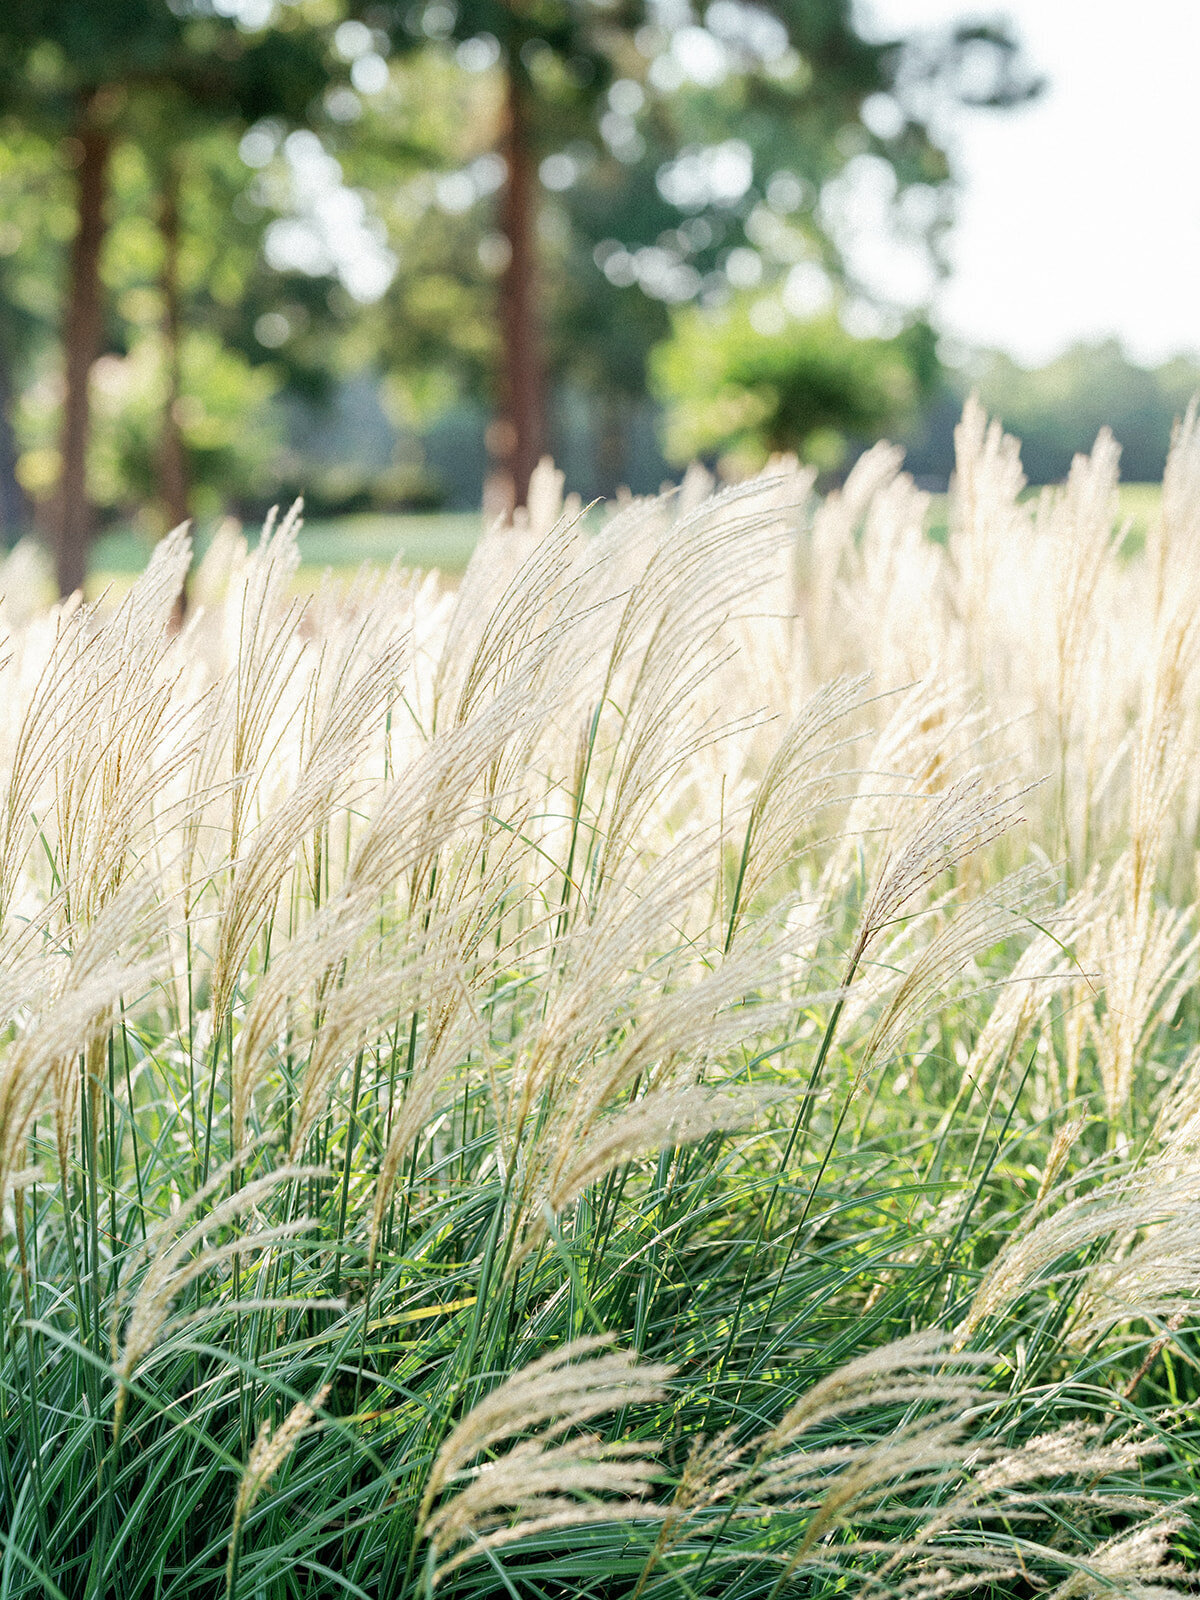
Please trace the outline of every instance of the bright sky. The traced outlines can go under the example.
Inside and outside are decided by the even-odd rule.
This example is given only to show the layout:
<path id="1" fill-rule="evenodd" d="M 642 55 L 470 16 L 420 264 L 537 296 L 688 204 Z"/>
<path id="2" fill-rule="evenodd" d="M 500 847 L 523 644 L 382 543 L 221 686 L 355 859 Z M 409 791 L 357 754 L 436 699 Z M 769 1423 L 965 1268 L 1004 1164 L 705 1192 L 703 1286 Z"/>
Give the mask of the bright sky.
<path id="1" fill-rule="evenodd" d="M 1051 80 L 1043 98 L 1027 109 L 1005 114 L 974 113 L 960 117 L 953 137 L 964 190 L 950 252 L 955 274 L 939 295 L 942 326 L 972 344 L 1000 347 L 1026 363 L 1041 363 L 1075 340 L 1118 334 L 1138 360 L 1155 363 L 1181 351 L 1200 351 L 1200 0 L 982 0 L 860 0 L 860 13 L 885 28 L 906 31 L 959 18 L 1007 14 L 1015 23 L 1032 64 Z"/>

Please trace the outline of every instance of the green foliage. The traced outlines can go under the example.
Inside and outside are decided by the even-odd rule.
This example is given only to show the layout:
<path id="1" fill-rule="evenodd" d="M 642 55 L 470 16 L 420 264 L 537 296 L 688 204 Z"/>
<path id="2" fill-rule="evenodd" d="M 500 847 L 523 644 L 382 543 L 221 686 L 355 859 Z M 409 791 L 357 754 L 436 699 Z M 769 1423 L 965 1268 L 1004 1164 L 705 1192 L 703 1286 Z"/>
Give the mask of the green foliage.
<path id="1" fill-rule="evenodd" d="M 89 96 L 104 92 L 100 115 L 114 123 L 142 97 L 175 99 L 196 114 L 249 121 L 273 114 L 306 121 L 330 76 L 327 36 L 320 5 L 294 4 L 282 10 L 269 30 L 240 28 L 235 18 L 203 5 L 167 5 L 164 0 L 12 0 L 0 14 L 0 41 L 4 46 L 0 102 L 28 117 L 70 125 Z"/>
<path id="2" fill-rule="evenodd" d="M 1182 356 L 1151 369 L 1133 363 L 1115 340 L 1093 346 L 1077 345 L 1040 369 L 1027 371 L 1000 353 L 981 356 L 971 366 L 967 380 L 977 389 L 985 405 L 1027 441 L 1024 452 L 1027 470 L 1034 482 L 1051 482 L 1068 470 L 1073 455 L 1090 450 L 1100 429 L 1109 426 L 1123 446 L 1125 475 L 1137 482 L 1153 482 L 1162 476 L 1172 427 L 1200 388 L 1200 365 Z"/>
<path id="3" fill-rule="evenodd" d="M 211 518 L 233 505 L 258 502 L 268 493 L 282 441 L 280 418 L 270 405 L 277 385 L 269 368 L 254 368 L 210 332 L 188 333 L 181 350 L 186 394 L 179 406 L 179 421 L 188 450 L 196 515 Z M 104 357 L 96 377 L 96 423 L 91 465 L 97 504 L 114 511 L 126 508 L 132 498 L 152 505 L 157 481 L 161 414 L 165 400 L 160 343 L 154 335 L 146 335 L 123 357 Z"/>
<path id="4" fill-rule="evenodd" d="M 793 452 L 825 469 L 843 461 L 848 437 L 867 439 L 902 423 L 913 413 L 926 388 L 918 358 L 931 342 L 926 330 L 915 328 L 892 340 L 852 338 L 833 313 L 808 321 L 792 318 L 768 301 L 743 302 L 715 315 L 691 307 L 674 315 L 672 338 L 656 352 L 656 390 L 666 409 L 667 453 L 678 462 L 718 456 L 729 471 L 757 471 L 771 453 Z M 777 312 L 778 322 L 763 328 L 762 306 Z"/>
<path id="5" fill-rule="evenodd" d="M 752 262 L 773 291 L 798 261 L 817 262 L 833 285 L 847 272 L 839 237 L 820 201 L 826 189 L 860 156 L 882 164 L 895 182 L 891 208 L 898 215 L 910 199 L 935 202 L 909 209 L 905 238 L 937 268 L 948 211 L 949 163 L 928 111 L 974 95 L 1003 106 L 1037 91 L 1004 29 L 962 29 L 940 38 L 872 43 L 859 30 L 847 2 L 769 4 L 717 19 L 709 41 L 721 65 L 695 80 L 681 68 L 676 26 L 638 5 L 494 4 L 483 1 L 454 7 L 364 7 L 374 26 L 386 15 L 396 62 L 390 89 L 364 110 L 372 135 L 426 148 L 432 166 L 454 182 L 453 194 L 424 179 L 404 184 L 387 210 L 404 266 L 380 309 L 389 384 L 425 410 L 431 396 L 494 395 L 499 345 L 493 310 L 504 242 L 497 232 L 497 189 L 479 170 L 498 138 L 502 76 L 513 71 L 531 92 L 533 151 L 552 181 L 542 194 L 540 302 L 549 370 L 620 407 L 647 394 L 650 352 L 671 335 L 673 307 L 702 301 L 711 308 L 737 296 L 731 256 Z M 873 97 L 886 99 L 898 119 L 894 131 L 870 132 L 862 108 Z M 707 179 L 722 158 L 736 170 Z"/>
<path id="6" fill-rule="evenodd" d="M 103 354 L 124 359 L 163 321 L 161 220 L 164 193 L 180 188 L 182 322 L 218 335 L 235 360 L 267 369 L 298 412 L 326 403 L 345 379 L 367 374 L 402 427 L 422 430 L 455 405 L 495 403 L 503 343 L 495 306 L 504 264 L 498 150 L 506 81 L 516 79 L 528 96 L 530 153 L 541 169 L 538 300 L 543 338 L 534 356 L 559 390 L 584 391 L 595 403 L 598 477 L 613 487 L 632 467 L 614 420 L 646 402 L 650 351 L 670 335 L 672 307 L 726 301 L 749 269 L 773 292 L 798 261 L 816 262 L 834 286 L 846 273 L 842 240 L 822 197 L 862 159 L 886 170 L 895 187 L 888 207 L 935 266 L 949 213 L 949 162 L 937 127 L 942 108 L 957 100 L 1009 104 L 1033 89 L 1003 29 L 962 29 L 934 38 L 869 41 L 846 0 L 715 7 L 694 25 L 641 3 L 470 0 L 454 5 L 305 0 L 265 10 L 162 0 L 15 0 L 0 15 L 0 190 L 21 243 L 0 260 L 0 408 L 16 426 L 22 477 L 44 511 L 60 467 L 54 437 L 30 421 L 57 388 L 67 248 L 75 226 L 70 166 L 84 125 L 112 137 Z M 144 506 L 149 444 L 123 484 L 113 474 L 140 453 L 97 442 L 91 474 L 103 508 Z M 345 273 L 336 248 L 347 219 L 383 254 L 365 286 Z M 263 479 L 249 421 L 247 461 L 231 467 L 230 494 Z M 298 166 L 286 137 L 297 129 L 320 136 Z M 200 456 L 189 463 L 207 503 L 214 463 Z M 274 483 L 292 486 L 291 458 L 279 456 Z M 410 470 L 401 459 L 377 469 L 394 477 Z M 23 407 L 6 397 L 39 390 Z"/>

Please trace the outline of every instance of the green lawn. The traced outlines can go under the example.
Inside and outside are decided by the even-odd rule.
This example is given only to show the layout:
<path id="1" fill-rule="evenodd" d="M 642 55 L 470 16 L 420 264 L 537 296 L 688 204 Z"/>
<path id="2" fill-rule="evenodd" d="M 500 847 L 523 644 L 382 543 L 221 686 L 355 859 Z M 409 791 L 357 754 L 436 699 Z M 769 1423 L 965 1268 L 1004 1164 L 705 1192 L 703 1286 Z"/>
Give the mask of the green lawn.
<path id="1" fill-rule="evenodd" d="M 408 566 L 461 574 L 479 537 L 482 523 L 479 513 L 411 514 L 383 514 L 365 513 L 330 519 L 316 519 L 304 525 L 298 538 L 304 567 L 316 573 L 326 568 L 351 571 L 366 562 L 385 566 L 398 556 Z M 150 548 L 145 537 L 130 527 L 109 531 L 98 541 L 92 561 L 92 584 L 100 587 L 129 578 L 143 569 Z M 212 530 L 201 528 L 197 543 L 201 554 L 209 542 Z M 246 529 L 253 538 L 255 529 Z"/>
<path id="2" fill-rule="evenodd" d="M 316 520 L 304 524 L 299 537 L 304 572 L 310 579 L 327 568 L 349 573 L 365 562 L 385 566 L 398 556 L 406 565 L 456 576 L 463 571 L 482 530 L 479 513 L 363 514 Z M 144 567 L 149 547 L 144 536 L 128 527 L 108 533 L 97 543 L 88 590 L 92 592 L 111 585 L 123 590 L 127 581 Z M 1120 490 L 1121 515 L 1129 520 L 1131 541 L 1141 544 L 1162 494 L 1159 485 L 1129 484 Z M 945 538 L 946 496 L 934 496 L 930 513 L 930 533 L 939 540 Z M 209 532 L 202 530 L 198 542 L 201 552 L 207 545 Z"/>
<path id="3" fill-rule="evenodd" d="M 302 529 L 299 540 L 304 564 L 316 567 L 356 567 L 365 562 L 385 564 L 398 557 L 409 566 L 461 574 L 479 538 L 482 526 L 480 513 L 388 514 L 363 514 L 311 522 Z"/>

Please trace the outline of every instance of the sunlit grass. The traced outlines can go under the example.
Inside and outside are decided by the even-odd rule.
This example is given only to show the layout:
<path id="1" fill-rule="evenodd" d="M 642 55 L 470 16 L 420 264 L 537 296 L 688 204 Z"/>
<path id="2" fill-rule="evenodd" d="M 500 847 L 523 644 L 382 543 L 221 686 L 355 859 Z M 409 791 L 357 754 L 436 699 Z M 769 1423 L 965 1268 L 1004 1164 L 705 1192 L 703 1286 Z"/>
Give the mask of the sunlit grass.
<path id="1" fill-rule="evenodd" d="M 228 533 L 201 557 L 185 629 L 168 625 L 190 553 L 173 538 L 118 602 L 51 613 L 6 569 L 0 837 L 0 1574 L 3 1596 L 608 1600 L 918 1600 L 1185 1595 L 1198 1560 L 1195 1292 L 1200 1265 L 1200 957 L 1195 914 L 1200 614 L 1191 559 L 1200 513 L 1200 434 L 1181 440 L 1162 528 L 1122 549 L 1114 453 L 1103 443 L 1049 515 L 1033 519 L 1010 446 L 970 409 L 960 437 L 961 510 L 947 544 L 929 539 L 923 503 L 880 450 L 822 504 L 798 472 L 707 495 L 704 486 L 577 524 L 542 474 L 535 527 L 490 531 L 453 583 L 369 568 L 316 584 L 288 524 L 251 548 Z"/>

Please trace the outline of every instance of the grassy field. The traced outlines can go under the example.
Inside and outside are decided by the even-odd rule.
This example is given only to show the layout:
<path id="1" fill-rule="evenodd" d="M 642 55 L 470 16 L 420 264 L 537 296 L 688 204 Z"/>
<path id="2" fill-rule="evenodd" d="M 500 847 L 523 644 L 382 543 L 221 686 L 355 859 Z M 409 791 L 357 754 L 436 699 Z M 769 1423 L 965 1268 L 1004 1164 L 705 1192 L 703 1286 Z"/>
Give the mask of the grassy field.
<path id="1" fill-rule="evenodd" d="M 206 574 L 206 605 L 179 634 L 168 628 L 188 551 L 169 539 L 118 602 L 57 616 L 5 603 L 0 774 L 0 1595 L 9 1600 L 872 1600 L 1163 1600 L 1195 1593 L 1200 1382 L 1200 936 L 1195 907 L 1200 811 L 1200 432 L 1181 438 L 1160 523 L 1123 542 L 1113 454 L 1102 446 L 1046 516 L 1023 501 L 1011 446 L 969 407 L 947 540 L 929 539 L 922 501 L 878 453 L 823 503 L 787 476 L 613 511 L 585 535 L 566 521 L 491 535 L 452 591 L 389 578 L 303 606 L 287 529 Z"/>
<path id="2" fill-rule="evenodd" d="M 303 525 L 297 540 L 303 568 L 318 573 L 329 567 L 337 572 L 352 571 L 365 563 L 386 567 L 396 558 L 413 567 L 459 575 L 465 568 L 482 530 L 479 514 L 447 513 L 443 514 L 358 514 L 335 519 L 316 519 Z M 106 533 L 97 543 L 93 558 L 91 584 L 98 588 L 112 582 L 120 586 L 145 568 L 152 546 L 133 529 L 125 528 Z M 201 528 L 196 551 L 202 556 L 211 539 L 211 528 Z"/>
<path id="3" fill-rule="evenodd" d="M 386 566 L 397 557 L 409 566 L 460 576 L 483 530 L 479 515 L 468 513 L 437 514 L 362 514 L 308 522 L 302 527 L 298 540 L 303 570 L 318 573 L 329 567 L 337 572 L 354 570 L 364 563 Z M 145 539 L 129 528 L 106 534 L 96 545 L 90 589 L 94 592 L 111 583 L 122 589 L 126 581 L 145 567 L 150 548 Z M 1121 485 L 1120 494 L 1121 515 L 1129 520 L 1134 538 L 1143 539 L 1161 498 L 1159 485 Z M 934 496 L 928 525 L 934 537 L 944 538 L 948 504 L 944 496 Z M 207 547 L 208 538 L 203 529 L 197 546 L 200 553 Z"/>

